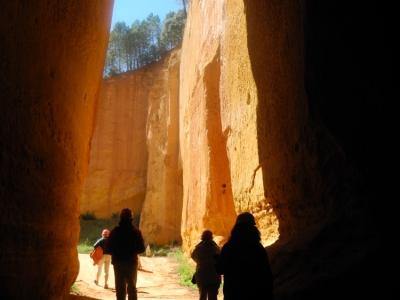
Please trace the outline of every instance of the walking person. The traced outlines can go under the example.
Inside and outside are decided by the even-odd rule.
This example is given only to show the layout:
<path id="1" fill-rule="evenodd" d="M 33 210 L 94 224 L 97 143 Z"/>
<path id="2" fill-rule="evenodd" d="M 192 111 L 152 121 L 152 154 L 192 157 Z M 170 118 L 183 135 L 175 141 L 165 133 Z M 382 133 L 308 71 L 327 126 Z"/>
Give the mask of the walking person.
<path id="1" fill-rule="evenodd" d="M 201 238 L 201 242 L 197 244 L 194 250 L 191 255 L 192 259 L 196 262 L 196 270 L 195 275 L 196 283 L 198 287 L 200 295 L 200 300 L 217 300 L 218 290 L 221 283 L 221 276 L 217 274 L 216 267 L 216 261 L 217 257 L 220 253 L 220 249 L 217 244 L 213 240 L 213 233 L 209 230 L 205 230 L 202 234 Z"/>
<path id="2" fill-rule="evenodd" d="M 230 237 L 227 243 L 223 246 L 217 262 L 217 272 L 224 275 L 224 285 L 223 290 L 224 296 L 224 300 L 269 300 L 273 299 L 273 278 L 270 266 L 267 252 L 260 242 L 260 233 L 256 226 L 256 223 L 253 215 L 247 212 L 238 215 Z"/>
<path id="3" fill-rule="evenodd" d="M 128 300 L 137 300 L 137 291 L 136 287 L 138 262 L 138 254 L 145 251 L 144 241 L 140 230 L 132 224 L 132 211 L 128 208 L 121 209 L 119 225 L 117 226 L 111 231 L 108 243 L 109 250 L 112 256 L 112 262 L 114 269 L 115 278 L 116 298 L 118 300 L 125 300 L 128 293 Z"/>
<path id="4" fill-rule="evenodd" d="M 96 243 L 92 246 L 96 249 L 97 247 L 101 247 L 102 249 L 103 254 L 100 260 L 99 260 L 97 264 L 98 268 L 97 271 L 96 278 L 93 282 L 97 285 L 99 284 L 99 280 L 102 272 L 103 266 L 104 266 L 105 281 L 104 288 L 108 290 L 109 267 L 110 268 L 111 261 L 111 257 L 110 252 L 108 248 L 108 239 L 110 232 L 108 229 L 103 229 L 102 233 L 102 237 L 96 241 Z"/>

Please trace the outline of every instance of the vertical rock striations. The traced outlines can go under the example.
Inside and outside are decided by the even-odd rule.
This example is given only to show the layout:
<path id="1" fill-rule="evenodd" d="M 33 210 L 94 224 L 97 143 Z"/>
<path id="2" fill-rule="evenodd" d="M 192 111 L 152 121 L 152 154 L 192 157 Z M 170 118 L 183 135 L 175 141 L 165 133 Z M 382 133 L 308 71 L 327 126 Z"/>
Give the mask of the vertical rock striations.
<path id="1" fill-rule="evenodd" d="M 174 51 L 163 59 L 157 72 L 148 98 L 149 106 L 147 125 L 147 145 L 148 153 L 146 197 L 142 211 L 140 227 L 148 243 L 162 245 L 181 240 L 180 235 L 180 229 L 182 205 L 182 175 L 179 151 L 179 73 L 180 51 Z"/>
<path id="2" fill-rule="evenodd" d="M 87 167 L 90 140 L 94 122 L 94 109 L 103 67 L 112 7 L 112 1 L 22 1 L 16 0 L 3 2 L 0 23 L 0 98 L 0 215 L 0 283 L 2 299 L 61 299 L 67 294 L 78 273 L 78 264 L 76 248 L 79 234 L 79 197 Z"/>
<path id="3" fill-rule="evenodd" d="M 226 129 L 222 128 L 221 117 L 221 40 L 224 28 L 224 1 L 192 1 L 186 26 L 182 48 L 180 92 L 180 138 L 183 172 L 183 192 L 182 235 L 184 247 L 190 250 L 197 242 L 203 229 L 211 229 L 216 236 L 220 236 L 222 240 L 228 236 L 235 217 L 234 203 L 232 195 L 231 172 L 226 147 Z"/>
<path id="4" fill-rule="evenodd" d="M 181 166 L 179 152 L 179 120 L 178 116 L 179 74 L 179 66 L 180 58 L 179 51 L 173 51 L 160 61 L 136 71 L 118 75 L 103 81 L 97 108 L 96 126 L 91 146 L 91 154 L 88 173 L 81 199 L 81 213 L 94 212 L 96 216 L 107 217 L 125 207 L 130 207 L 136 213 L 141 215 L 141 228 L 147 242 L 160 245 L 180 240 L 180 229 L 182 202 Z"/>
<path id="5" fill-rule="evenodd" d="M 146 133 L 148 102 L 149 94 L 153 86 L 154 74 L 158 69 L 158 65 L 152 65 L 139 70 L 118 75 L 109 79 L 105 79 L 102 84 L 97 107 L 95 130 L 91 145 L 89 170 L 81 198 L 81 213 L 92 212 L 99 217 L 109 217 L 113 213 L 118 213 L 121 208 L 128 207 L 132 208 L 135 214 L 140 213 L 145 196 L 146 188 L 147 158 Z"/>

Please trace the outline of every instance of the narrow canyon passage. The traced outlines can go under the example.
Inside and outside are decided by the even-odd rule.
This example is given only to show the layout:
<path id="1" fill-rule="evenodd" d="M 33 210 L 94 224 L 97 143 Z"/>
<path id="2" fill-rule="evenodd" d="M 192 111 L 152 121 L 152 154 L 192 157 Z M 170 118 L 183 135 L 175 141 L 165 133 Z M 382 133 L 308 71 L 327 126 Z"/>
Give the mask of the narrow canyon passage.
<path id="1" fill-rule="evenodd" d="M 395 286 L 389 274 L 396 258 L 391 244 L 396 236 L 396 202 L 390 192 L 389 176 L 395 156 L 390 153 L 396 134 L 390 134 L 394 97 L 394 38 L 391 12 L 398 11 L 386 4 L 324 2 L 315 0 L 217 0 L 191 0 L 181 48 L 171 51 L 161 60 L 142 69 L 103 80 L 102 75 L 111 20 L 113 0 L 81 1 L 14 0 L 3 1 L 0 13 L 0 233 L 0 298 L 8 300 L 42 299 L 57 300 L 68 299 L 70 288 L 78 275 L 79 215 L 92 211 L 99 217 L 109 217 L 127 205 L 140 217 L 140 227 L 147 242 L 156 245 L 181 244 L 186 255 L 192 250 L 202 230 L 211 228 L 221 246 L 227 239 L 235 216 L 247 210 L 253 214 L 260 229 L 262 241 L 270 255 L 276 300 L 353 299 L 390 299 Z"/>
<path id="2" fill-rule="evenodd" d="M 198 299 L 198 289 L 186 287 L 180 284 L 177 272 L 177 261 L 172 257 L 141 257 L 140 259 L 144 271 L 138 270 L 138 277 L 137 285 L 138 293 L 138 299 L 165 299 L 188 300 L 194 300 Z M 74 286 L 76 287 L 77 293 L 79 295 L 101 300 L 115 300 L 115 290 L 113 268 L 110 269 L 109 285 L 109 289 L 104 289 L 104 275 L 101 277 L 99 285 L 95 285 L 93 282 L 97 268 L 92 265 L 92 261 L 87 254 L 79 254 L 80 267 L 81 269 Z M 219 299 L 223 299 L 221 293 Z"/>

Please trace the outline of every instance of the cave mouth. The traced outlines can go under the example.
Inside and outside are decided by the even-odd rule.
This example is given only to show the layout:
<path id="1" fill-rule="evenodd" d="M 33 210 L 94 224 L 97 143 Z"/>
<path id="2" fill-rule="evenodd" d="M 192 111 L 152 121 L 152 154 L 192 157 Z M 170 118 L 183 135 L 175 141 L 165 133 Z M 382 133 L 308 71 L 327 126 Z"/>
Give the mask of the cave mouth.
<path id="1" fill-rule="evenodd" d="M 173 68 L 169 70 L 168 84 L 157 78 L 162 68 L 171 63 L 176 54 L 168 53 L 154 65 L 144 66 L 136 71 L 123 72 L 119 75 L 109 76 L 102 82 L 97 103 L 88 172 L 80 199 L 80 214 L 84 216 L 109 219 L 117 215 L 122 208 L 129 207 L 134 211 L 141 227 L 145 227 L 151 244 L 168 244 L 182 241 L 181 214 L 170 215 L 172 211 L 182 212 L 183 191 L 182 164 L 179 146 L 180 141 L 179 132 L 179 63 Z M 229 151 L 225 136 L 229 128 L 222 128 L 220 106 L 224 104 L 217 82 L 221 81 L 220 61 L 217 55 L 214 61 L 207 68 L 205 73 L 206 105 L 208 110 L 217 113 L 209 114 L 206 125 L 208 134 L 203 142 L 210 146 L 210 181 L 214 183 L 210 186 L 208 202 L 212 198 L 215 203 L 207 204 L 213 212 L 208 219 L 200 217 L 203 221 L 202 227 L 209 228 L 216 228 L 218 235 L 226 237 L 237 213 L 249 210 L 256 214 L 262 235 L 262 241 L 265 246 L 272 244 L 279 238 L 279 223 L 274 211 L 271 198 L 265 197 L 262 164 L 257 162 L 247 183 L 249 192 L 245 198 L 234 203 L 234 192 L 228 155 Z M 195 240 L 200 236 L 202 228 L 195 225 L 191 229 Z M 159 100 L 166 96 L 170 103 L 163 103 Z M 167 107 L 171 110 L 159 112 Z M 201 172 L 193 169 L 188 172 Z M 151 169 L 155 165 L 162 167 Z M 228 224 L 223 223 L 229 218 Z M 252 113 L 256 114 L 256 107 Z M 106 58 L 105 71 L 107 66 Z"/>

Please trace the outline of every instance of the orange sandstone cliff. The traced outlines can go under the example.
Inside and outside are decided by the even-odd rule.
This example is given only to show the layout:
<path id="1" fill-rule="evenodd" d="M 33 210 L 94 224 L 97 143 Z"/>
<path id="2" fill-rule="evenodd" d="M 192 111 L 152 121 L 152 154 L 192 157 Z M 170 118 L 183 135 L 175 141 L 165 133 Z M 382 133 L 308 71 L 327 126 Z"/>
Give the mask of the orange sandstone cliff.
<path id="1" fill-rule="evenodd" d="M 155 66 L 150 66 L 140 70 L 119 75 L 112 78 L 103 80 L 98 101 L 95 128 L 91 146 L 89 170 L 82 194 L 80 204 L 81 213 L 92 212 L 99 217 L 109 217 L 113 213 L 118 213 L 121 208 L 131 207 L 136 215 L 140 211 L 145 197 L 146 184 L 147 162 L 146 130 L 148 103 L 148 97 L 153 81 L 151 73 Z"/>
<path id="2" fill-rule="evenodd" d="M 124 207 L 131 207 L 135 214 L 140 214 L 141 220 L 140 226 L 148 243 L 163 244 L 180 240 L 180 228 L 182 204 L 182 194 L 181 171 L 179 151 L 179 121 L 178 117 L 179 73 L 180 51 L 173 51 L 160 61 L 139 70 L 118 75 L 103 81 L 97 107 L 96 125 L 91 145 L 89 169 L 81 199 L 81 213 L 92 212 L 99 217 L 109 217 Z"/>
<path id="3" fill-rule="evenodd" d="M 147 143 L 148 155 L 146 196 L 142 211 L 140 227 L 147 242 L 153 244 L 164 245 L 181 240 L 180 229 L 182 206 L 182 174 L 179 150 L 179 102 L 179 74 L 180 52 L 175 50 L 161 62 L 152 89 L 149 95 L 149 106 L 147 126 Z"/>

